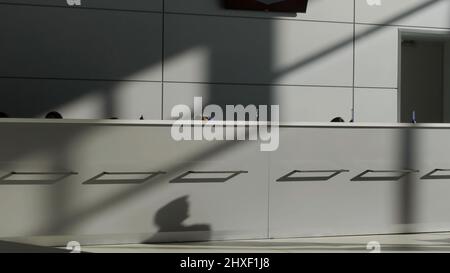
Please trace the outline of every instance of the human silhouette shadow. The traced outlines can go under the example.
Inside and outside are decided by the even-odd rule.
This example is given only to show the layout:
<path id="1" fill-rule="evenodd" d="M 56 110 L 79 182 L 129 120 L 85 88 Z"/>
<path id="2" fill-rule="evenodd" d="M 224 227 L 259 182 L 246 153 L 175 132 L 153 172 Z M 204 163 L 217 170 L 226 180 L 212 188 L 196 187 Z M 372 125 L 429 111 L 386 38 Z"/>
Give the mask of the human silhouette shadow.
<path id="1" fill-rule="evenodd" d="M 184 221 L 189 218 L 189 205 L 188 196 L 183 196 L 172 201 L 158 210 L 154 217 L 154 222 L 157 227 L 158 225 L 158 232 L 152 237 L 146 241 L 146 243 L 182 241 L 208 241 L 211 236 L 211 229 L 210 225 L 206 224 L 185 225 Z"/>

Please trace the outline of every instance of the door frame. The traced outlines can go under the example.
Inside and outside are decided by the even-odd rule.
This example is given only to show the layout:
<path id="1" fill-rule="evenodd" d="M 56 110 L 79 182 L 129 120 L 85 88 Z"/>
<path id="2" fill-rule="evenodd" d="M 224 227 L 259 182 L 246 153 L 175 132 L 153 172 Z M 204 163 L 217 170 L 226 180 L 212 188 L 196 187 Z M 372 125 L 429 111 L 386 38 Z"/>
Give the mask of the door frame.
<path id="1" fill-rule="evenodd" d="M 450 41 L 450 30 L 429 29 L 419 28 L 402 28 L 398 27 L 398 59 L 397 84 L 398 88 L 397 95 L 397 122 L 401 123 L 401 115 L 402 111 L 401 107 L 402 103 L 402 42 L 404 38 L 408 37 L 416 39 L 420 39 L 431 38 L 435 39 L 439 41 Z"/>

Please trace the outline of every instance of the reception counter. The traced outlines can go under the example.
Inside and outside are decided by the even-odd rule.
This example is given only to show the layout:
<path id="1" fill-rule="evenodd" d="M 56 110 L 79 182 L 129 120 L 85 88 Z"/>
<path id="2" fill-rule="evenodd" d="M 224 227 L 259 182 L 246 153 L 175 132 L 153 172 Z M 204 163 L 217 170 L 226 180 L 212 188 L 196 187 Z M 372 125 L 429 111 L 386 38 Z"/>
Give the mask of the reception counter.
<path id="1" fill-rule="evenodd" d="M 172 135 L 173 121 L 67 120 L 5 119 L 0 121 L 0 239 L 54 246 L 66 245 L 70 241 L 77 241 L 83 244 L 96 244 L 280 238 L 318 236 L 380 234 L 415 231 L 420 232 L 450 231 L 450 125 L 290 123 L 279 123 L 279 147 L 273 151 L 261 151 L 261 140 L 232 140 L 224 141 L 190 140 L 175 141 Z M 259 128 L 266 123 L 215 122 L 216 128 Z M 205 123 L 197 122 L 192 127 L 204 127 Z"/>

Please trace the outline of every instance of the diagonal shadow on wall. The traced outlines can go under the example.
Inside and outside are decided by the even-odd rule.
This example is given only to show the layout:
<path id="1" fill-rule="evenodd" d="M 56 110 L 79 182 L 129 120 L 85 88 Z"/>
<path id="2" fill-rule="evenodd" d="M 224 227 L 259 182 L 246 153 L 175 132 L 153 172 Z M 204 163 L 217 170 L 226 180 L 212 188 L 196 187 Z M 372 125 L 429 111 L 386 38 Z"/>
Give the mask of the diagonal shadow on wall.
<path id="1" fill-rule="evenodd" d="M 422 9 L 439 2 L 439 0 L 432 0 L 418 6 L 404 13 L 399 14 L 380 25 L 360 34 L 356 37 L 348 37 L 341 42 L 311 56 L 285 69 L 267 74 L 271 82 L 286 73 L 299 69 L 315 61 L 325 57 L 345 46 L 352 46 L 354 39 L 358 40 L 363 39 L 379 31 L 383 25 L 392 24 L 401 19 L 411 15 Z M 161 181 L 157 181 L 139 188 L 123 192 L 86 210 L 80 211 L 74 214 L 66 215 L 63 210 L 59 212 L 55 222 L 46 231 L 60 233 L 75 222 L 83 221 L 94 216 L 110 206 L 119 203 L 147 190 Z M 228 58 L 228 51 L 223 49 L 223 44 L 207 38 L 202 41 L 190 41 L 177 47 L 174 51 L 165 52 L 165 58 L 168 59 L 177 55 L 188 49 L 199 45 L 206 46 L 211 53 L 209 65 L 211 71 L 210 82 L 215 83 L 220 82 L 221 76 L 227 68 L 223 66 L 223 61 Z M 266 30 L 258 34 L 263 39 L 262 52 L 266 52 L 264 60 L 260 60 L 264 69 L 272 72 L 273 66 L 273 35 L 272 22 L 267 19 L 258 19 L 265 20 Z M 126 77 L 161 61 L 159 58 L 142 59 L 135 55 L 136 59 L 130 58 L 129 64 L 125 65 L 125 72 L 120 77 Z M 209 89 L 209 102 L 221 104 L 231 104 L 238 102 L 242 103 L 239 97 L 231 98 L 225 94 L 221 93 L 217 84 L 212 84 Z M 234 146 L 231 142 L 210 151 L 192 156 L 193 161 L 197 158 L 205 159 L 212 154 L 216 155 Z M 268 104 L 272 103 L 271 87 L 261 87 L 266 94 L 257 99 L 257 104 Z M 16 159 L 36 151 L 25 151 L 2 155 L 2 161 Z M 68 193 L 54 192 L 55 200 L 54 205 L 62 205 L 68 197 Z M 67 95 L 60 100 L 50 102 L 46 107 L 52 107 L 76 99 L 76 96 Z M 35 47 L 36 52 L 59 50 L 48 46 L 54 39 L 49 39 L 46 43 L 42 42 L 41 46 Z M 59 147 L 67 146 L 84 132 L 76 132 L 73 136 L 62 140 Z M 57 158 L 67 158 L 61 165 L 70 165 L 70 155 L 63 152 Z M 105 81 L 105 90 L 109 89 L 117 83 L 113 81 Z M 167 170 L 178 170 L 186 166 L 176 165 L 168 166 Z M 35 32 L 29 37 L 29 41 L 42 39 Z M 40 146 L 41 151 L 53 150 L 55 146 Z M 118 64 L 110 64 L 107 59 L 102 65 L 113 66 Z M 83 95 L 93 91 L 88 89 L 80 91 Z M 107 115 L 113 113 L 113 108 L 104 113 Z M 244 103 L 251 103 L 255 100 L 249 99 Z M 246 33 L 238 32 L 238 38 Z M 78 37 L 77 41 L 82 40 L 86 37 Z M 111 101 L 106 99 L 108 105 L 112 105 Z M 14 22 L 16 18 L 11 18 L 9 22 Z M 224 27 L 228 24 L 224 18 Z M 21 31 L 9 25 L 15 31 Z M 240 47 L 232 47 L 234 51 Z M 50 209 L 55 209 L 53 205 Z"/>

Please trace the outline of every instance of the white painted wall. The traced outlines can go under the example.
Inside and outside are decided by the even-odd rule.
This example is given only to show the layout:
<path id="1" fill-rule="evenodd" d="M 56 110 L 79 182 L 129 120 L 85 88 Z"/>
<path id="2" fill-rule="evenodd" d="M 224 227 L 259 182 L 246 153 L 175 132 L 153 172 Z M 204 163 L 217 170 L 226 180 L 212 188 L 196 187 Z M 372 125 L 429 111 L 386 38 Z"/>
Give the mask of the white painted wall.
<path id="1" fill-rule="evenodd" d="M 64 0 L 0 0 L 0 32 L 3 38 L 0 44 L 0 110 L 18 117 L 40 117 L 50 110 L 59 110 L 66 118 L 106 118 L 114 116 L 133 120 L 142 114 L 148 119 L 168 119 L 171 107 L 176 104 L 192 104 L 194 94 L 200 94 L 208 98 L 204 103 L 281 104 L 282 121 L 328 121 L 340 115 L 349 121 L 354 104 L 357 122 L 396 122 L 398 79 L 398 29 L 432 29 L 439 30 L 450 28 L 450 0 L 382 0 L 382 6 L 369 6 L 366 0 L 311 0 L 307 14 L 287 14 L 259 12 L 222 10 L 220 0 L 134 0 L 130 1 L 110 0 L 82 0 L 81 8 L 66 7 Z"/>

